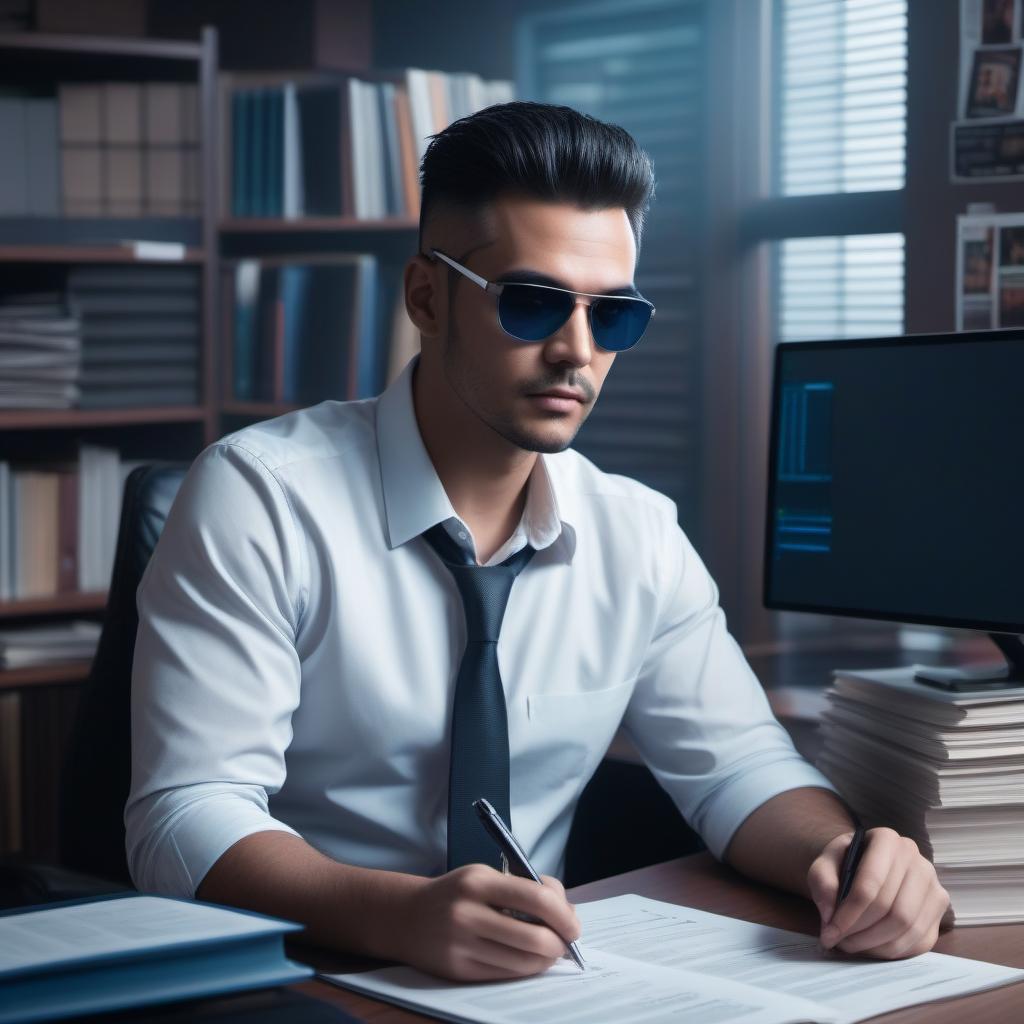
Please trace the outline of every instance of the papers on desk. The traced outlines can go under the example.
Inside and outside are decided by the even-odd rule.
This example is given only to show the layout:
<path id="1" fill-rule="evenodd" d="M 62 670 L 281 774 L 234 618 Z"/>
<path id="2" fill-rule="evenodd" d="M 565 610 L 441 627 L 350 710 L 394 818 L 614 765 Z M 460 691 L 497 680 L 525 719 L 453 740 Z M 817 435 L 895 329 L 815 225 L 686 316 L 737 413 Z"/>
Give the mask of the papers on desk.
<path id="1" fill-rule="evenodd" d="M 0 1024 L 43 1020 L 291 983 L 309 977 L 313 972 L 284 958 L 282 934 L 301 929 L 298 925 L 268 917 L 195 902 L 151 896 L 129 895 L 0 914 Z"/>
<path id="2" fill-rule="evenodd" d="M 940 879 L 948 891 L 958 925 L 1024 922 L 1024 688 L 975 693 L 946 691 L 915 682 L 912 668 L 861 672 L 837 672 L 827 696 L 830 704 L 821 724 L 822 747 L 817 765 L 833 782 L 868 826 L 885 824 L 913 838 L 934 863 Z"/>
<path id="3" fill-rule="evenodd" d="M 816 1021 L 848 1024 L 903 1007 L 1024 981 L 1024 971 L 930 952 L 909 960 L 882 962 L 823 952 L 816 938 L 631 895 L 580 905 L 576 908 L 584 930 L 580 943 L 588 967 L 583 974 L 567 960 L 541 976 L 509 982 L 458 985 L 430 978 L 408 967 L 392 967 L 360 974 L 326 975 L 328 981 L 404 1006 L 465 1024 L 580 1024 L 659 1024 L 687 1020 L 757 1024 Z"/>

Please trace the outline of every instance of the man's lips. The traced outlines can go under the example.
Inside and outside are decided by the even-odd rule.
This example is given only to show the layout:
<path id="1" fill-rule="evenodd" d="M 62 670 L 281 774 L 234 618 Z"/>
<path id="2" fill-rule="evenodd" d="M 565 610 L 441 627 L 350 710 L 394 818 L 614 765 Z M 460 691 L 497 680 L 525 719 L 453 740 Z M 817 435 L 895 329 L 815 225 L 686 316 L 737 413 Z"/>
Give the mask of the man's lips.
<path id="1" fill-rule="evenodd" d="M 528 397 L 544 397 L 569 399 L 582 403 L 586 402 L 582 392 L 567 388 L 558 388 L 532 394 Z"/>

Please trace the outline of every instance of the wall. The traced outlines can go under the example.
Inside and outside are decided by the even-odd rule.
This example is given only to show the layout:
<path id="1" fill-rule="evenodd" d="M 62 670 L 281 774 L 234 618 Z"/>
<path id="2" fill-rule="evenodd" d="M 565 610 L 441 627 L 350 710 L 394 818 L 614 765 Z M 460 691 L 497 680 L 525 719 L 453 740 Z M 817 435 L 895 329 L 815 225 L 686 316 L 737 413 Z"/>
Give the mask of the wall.
<path id="1" fill-rule="evenodd" d="M 955 326 L 956 215 L 966 212 L 967 203 L 992 202 L 1000 212 L 1024 211 L 1024 183 L 982 183 L 975 185 L 953 184 L 950 180 L 949 126 L 958 111 L 959 0 L 910 0 L 907 181 L 905 201 L 906 261 L 906 329 L 908 333 L 953 331 Z"/>

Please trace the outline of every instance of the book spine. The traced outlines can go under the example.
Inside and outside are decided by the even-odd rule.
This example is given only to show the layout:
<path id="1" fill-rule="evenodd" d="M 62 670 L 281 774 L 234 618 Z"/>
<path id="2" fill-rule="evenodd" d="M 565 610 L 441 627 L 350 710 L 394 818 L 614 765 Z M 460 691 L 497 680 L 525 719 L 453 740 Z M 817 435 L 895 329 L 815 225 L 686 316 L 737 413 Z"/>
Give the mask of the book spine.
<path id="1" fill-rule="evenodd" d="M 58 552 L 57 593 L 70 593 L 78 590 L 78 481 L 76 472 L 61 472 L 59 479 L 58 516 Z"/>

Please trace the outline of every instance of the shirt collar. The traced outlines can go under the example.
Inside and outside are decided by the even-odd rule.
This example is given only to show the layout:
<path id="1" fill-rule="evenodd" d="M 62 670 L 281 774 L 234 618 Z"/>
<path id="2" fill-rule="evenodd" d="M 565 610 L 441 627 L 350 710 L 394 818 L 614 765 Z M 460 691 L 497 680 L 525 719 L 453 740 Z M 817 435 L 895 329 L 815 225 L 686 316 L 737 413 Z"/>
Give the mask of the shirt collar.
<path id="1" fill-rule="evenodd" d="M 413 373 L 419 356 L 412 359 L 378 399 L 376 410 L 376 432 L 389 548 L 397 548 L 437 524 L 457 516 L 424 446 L 415 415 L 412 392 Z M 559 544 L 559 553 L 565 561 L 571 561 L 575 546 L 575 531 L 562 516 L 567 496 L 559 486 L 556 460 L 541 454 L 529 479 L 527 500 L 522 525 L 531 544 L 538 549 Z"/>

